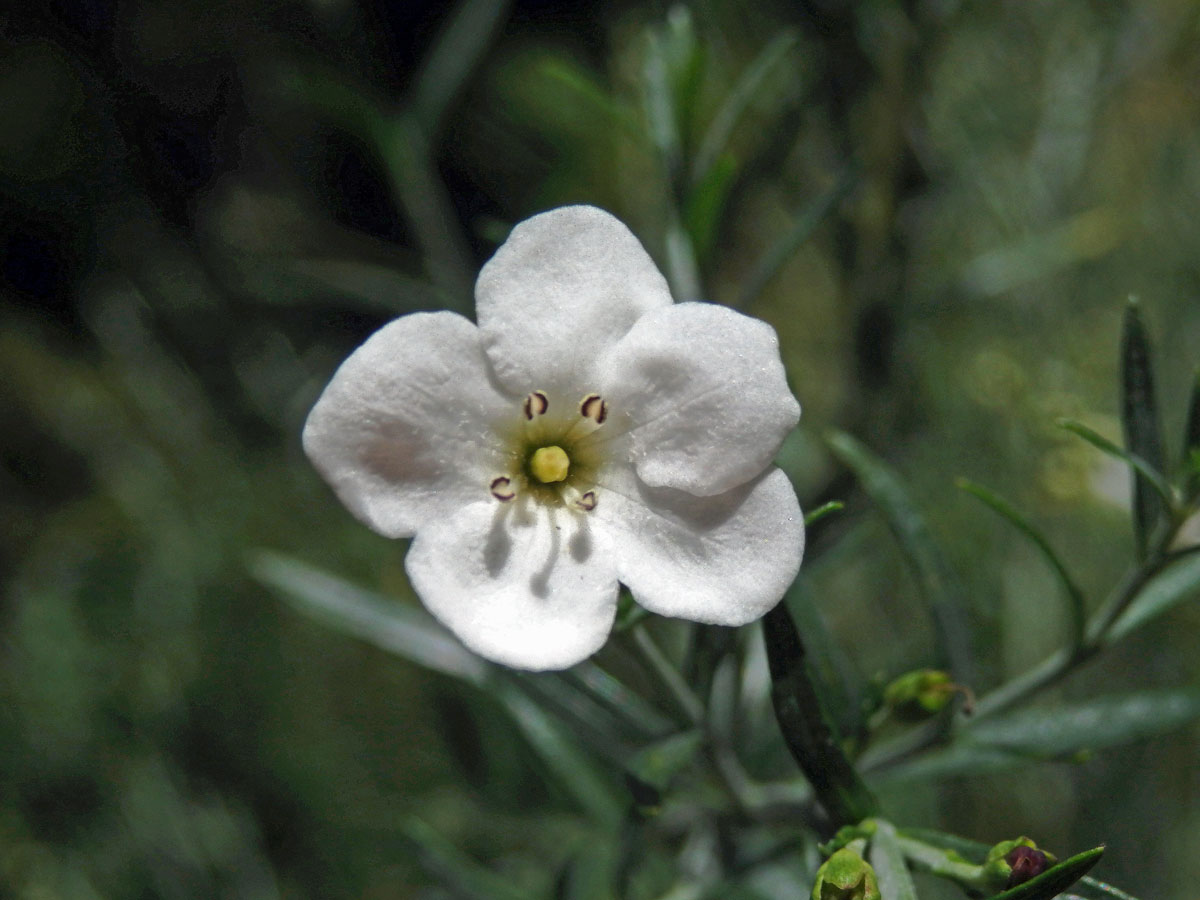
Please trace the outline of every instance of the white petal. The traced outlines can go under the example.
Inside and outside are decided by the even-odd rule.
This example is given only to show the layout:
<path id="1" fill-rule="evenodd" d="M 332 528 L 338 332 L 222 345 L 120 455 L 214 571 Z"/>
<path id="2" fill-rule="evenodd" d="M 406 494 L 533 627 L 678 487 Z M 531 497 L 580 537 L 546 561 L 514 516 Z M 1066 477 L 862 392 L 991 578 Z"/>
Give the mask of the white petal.
<path id="1" fill-rule="evenodd" d="M 742 625 L 763 615 L 779 601 L 797 574 L 804 547 L 803 519 L 793 488 L 783 471 L 773 468 L 758 479 L 717 496 L 699 497 L 678 490 L 643 486 L 637 478 L 610 471 L 602 481 L 595 511 L 596 528 L 612 545 L 619 576 L 642 606 L 661 615 L 730 626 Z"/>
<path id="2" fill-rule="evenodd" d="M 673 487 L 700 495 L 718 494 L 759 474 L 770 463 L 787 433 L 798 423 L 800 407 L 788 388 L 774 330 L 767 324 L 718 305 L 689 302 L 648 313 L 640 319 L 606 359 L 600 391 L 605 394 L 611 411 L 625 416 L 631 430 L 632 457 L 640 477 L 649 485 Z"/>
<path id="3" fill-rule="evenodd" d="M 425 520 L 489 495 L 489 482 L 502 471 L 501 442 L 494 438 L 494 423 L 519 416 L 519 401 L 504 396 L 491 380 L 478 329 L 468 320 L 451 312 L 412 314 L 393 321 L 374 334 L 342 364 L 312 410 L 304 427 L 303 442 L 307 454 L 347 507 L 371 528 L 390 537 L 410 536 Z"/>
<path id="4" fill-rule="evenodd" d="M 590 206 L 570 206 L 543 213 L 518 224 L 481 272 L 475 288 L 477 316 L 497 377 L 514 392 L 521 394 L 555 385 L 577 391 L 595 390 L 589 383 L 597 356 L 623 335 L 644 312 L 672 304 L 667 283 L 637 239 L 624 224 L 606 212 Z"/>
<path id="5" fill-rule="evenodd" d="M 605 643 L 614 619 L 618 586 L 610 553 L 592 532 L 588 518 L 559 510 L 553 518 L 547 509 L 515 503 L 477 503 L 464 507 L 446 519 L 423 525 L 411 547 L 405 563 L 411 582 L 429 611 L 478 654 L 509 666 L 537 670 L 566 668 L 587 658 Z"/>

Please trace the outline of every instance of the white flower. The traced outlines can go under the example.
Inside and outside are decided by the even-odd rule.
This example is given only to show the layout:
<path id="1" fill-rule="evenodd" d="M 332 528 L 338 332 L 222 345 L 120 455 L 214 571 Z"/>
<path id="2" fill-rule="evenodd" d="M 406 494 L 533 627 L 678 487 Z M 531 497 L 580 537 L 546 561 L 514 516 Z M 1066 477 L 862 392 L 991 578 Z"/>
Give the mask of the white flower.
<path id="1" fill-rule="evenodd" d="M 304 449 L 347 507 L 372 529 L 391 537 L 415 536 L 405 562 L 410 581 L 427 608 L 476 653 L 513 667 L 561 669 L 583 660 L 603 646 L 613 622 L 620 581 L 648 611 L 731 627 L 753 621 L 777 603 L 797 572 L 805 540 L 801 512 L 787 476 L 770 464 L 783 438 L 798 420 L 799 406 L 787 387 L 774 332 L 768 325 L 718 305 L 673 302 L 666 282 L 637 240 L 621 222 L 599 209 L 581 206 L 552 210 L 519 224 L 479 275 L 476 287 L 477 325 L 451 312 L 417 313 L 398 318 L 376 333 L 343 363 L 311 412 L 304 430 Z"/>

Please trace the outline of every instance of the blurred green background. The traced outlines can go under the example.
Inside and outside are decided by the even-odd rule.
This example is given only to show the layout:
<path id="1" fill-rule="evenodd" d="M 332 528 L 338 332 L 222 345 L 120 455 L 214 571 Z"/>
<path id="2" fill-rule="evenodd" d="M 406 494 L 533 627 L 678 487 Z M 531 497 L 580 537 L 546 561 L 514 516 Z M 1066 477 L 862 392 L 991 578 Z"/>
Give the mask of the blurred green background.
<path id="1" fill-rule="evenodd" d="M 260 548 L 278 550 L 411 604 L 400 544 L 378 538 L 350 518 L 302 457 L 302 420 L 335 366 L 371 331 L 398 313 L 444 306 L 470 314 L 473 275 L 515 221 L 555 205 L 588 201 L 624 218 L 686 294 L 689 270 L 673 263 L 670 235 L 687 234 L 696 250 L 695 288 L 773 323 L 805 420 L 780 457 L 807 507 L 834 496 L 852 503 L 810 535 L 808 598 L 865 680 L 929 663 L 932 635 L 888 531 L 820 441 L 832 425 L 854 433 L 901 471 L 965 584 L 979 690 L 1034 665 L 1064 640 L 1054 579 L 1027 543 L 952 484 L 960 473 L 1000 490 L 1043 526 L 1090 594 L 1101 597 L 1131 556 L 1126 471 L 1054 425 L 1068 415 L 1118 439 L 1117 348 L 1125 296 L 1140 295 L 1154 341 L 1170 452 L 1177 454 L 1192 368 L 1200 358 L 1200 8 L 1191 0 L 805 0 L 710 0 L 693 4 L 339 0 L 42 0 L 0 11 L 0 775 L 0 895 L 27 898 L 455 898 L 413 831 L 413 815 L 534 897 L 546 896 L 571 832 L 572 803 L 530 766 L 524 746 L 485 697 L 302 617 L 251 577 L 248 562 Z M 1194 898 L 1200 878 L 1200 772 L 1195 728 L 1089 757 L 989 775 L 887 785 L 883 797 L 897 819 L 991 841 L 1025 832 L 1060 853 L 1109 842 L 1101 876 L 1148 898 Z M 1187 603 L 1065 681 L 1057 696 L 1199 683 L 1200 607 Z M 653 112 L 657 77 L 679 104 L 665 133 Z"/>

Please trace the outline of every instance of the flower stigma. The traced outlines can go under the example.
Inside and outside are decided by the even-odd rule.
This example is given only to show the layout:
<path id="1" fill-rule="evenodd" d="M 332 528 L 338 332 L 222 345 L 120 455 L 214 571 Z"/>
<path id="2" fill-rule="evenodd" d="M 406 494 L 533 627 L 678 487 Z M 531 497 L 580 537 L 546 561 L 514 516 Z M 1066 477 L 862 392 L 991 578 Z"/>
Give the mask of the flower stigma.
<path id="1" fill-rule="evenodd" d="M 532 455 L 529 462 L 529 468 L 532 475 L 544 484 L 564 481 L 567 477 L 570 466 L 570 460 L 566 452 L 560 447 L 556 445 L 540 447 Z"/>

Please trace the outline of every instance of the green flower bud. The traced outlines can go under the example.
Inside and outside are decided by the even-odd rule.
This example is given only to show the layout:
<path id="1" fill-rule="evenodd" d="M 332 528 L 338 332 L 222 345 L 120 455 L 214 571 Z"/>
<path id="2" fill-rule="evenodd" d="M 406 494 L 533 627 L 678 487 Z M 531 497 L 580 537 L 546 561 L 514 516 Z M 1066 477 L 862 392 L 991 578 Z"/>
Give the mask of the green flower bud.
<path id="1" fill-rule="evenodd" d="M 923 669 L 906 673 L 893 681 L 884 689 L 883 698 L 885 703 L 898 718 L 907 721 L 918 721 L 936 714 L 946 707 L 956 692 L 965 692 L 963 688 L 953 683 L 948 673 L 939 670 Z"/>
<path id="2" fill-rule="evenodd" d="M 812 893 L 812 900 L 881 900 L 875 873 L 872 867 L 850 848 L 844 848 L 834 853 L 819 869 Z"/>

